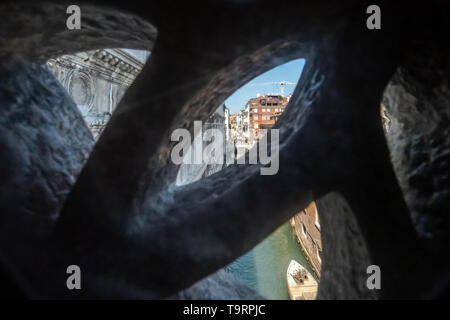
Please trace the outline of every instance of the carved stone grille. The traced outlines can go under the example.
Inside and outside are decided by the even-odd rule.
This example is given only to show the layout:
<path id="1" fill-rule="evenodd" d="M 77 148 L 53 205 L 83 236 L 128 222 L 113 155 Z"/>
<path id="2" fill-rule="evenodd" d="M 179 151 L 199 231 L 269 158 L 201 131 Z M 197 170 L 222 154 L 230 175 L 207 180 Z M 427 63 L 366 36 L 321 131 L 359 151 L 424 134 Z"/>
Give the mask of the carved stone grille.
<path id="1" fill-rule="evenodd" d="M 243 1 L 179 2 L 177 10 L 165 2 L 150 2 L 146 8 L 129 0 L 116 7 L 99 0 L 82 5 L 82 30 L 76 32 L 65 29 L 63 5 L 17 0 L 0 4 L 0 103 L 0 163 L 4 176 L 0 181 L 0 259 L 2 279 L 10 280 L 8 290 L 27 297 L 105 298 L 148 298 L 249 297 L 254 295 L 218 270 L 243 254 L 315 199 L 320 217 L 323 249 L 322 267 L 318 298 L 376 298 L 439 297 L 448 292 L 449 210 L 449 44 L 441 30 L 448 30 L 448 3 L 404 6 L 402 2 L 378 1 L 383 10 L 382 30 L 368 30 L 364 22 L 366 7 L 359 2 L 314 1 L 306 2 Z M 230 166 L 190 185 L 174 186 L 178 167 L 170 162 L 172 144 L 167 135 L 176 128 L 191 128 L 195 119 L 206 119 L 235 90 L 258 74 L 295 58 L 306 58 L 304 70 L 286 110 L 275 126 L 280 128 L 280 170 L 276 176 L 259 176 L 259 165 Z M 95 145 L 73 100 L 42 63 L 62 55 L 106 48 L 128 48 L 152 50 L 152 57 L 126 92 Z M 64 269 L 73 263 L 82 266 L 86 286 L 80 291 L 67 291 Z M 366 288 L 366 267 L 372 263 L 381 266 L 384 288 L 376 292 Z M 70 87 L 86 93 L 80 101 L 89 106 L 92 92 L 87 75 L 78 72 Z M 391 120 L 387 144 L 380 113 L 382 99 Z M 250 206 L 267 189 L 260 206 Z M 116 63 L 101 51 L 95 55 Z M 130 68 L 119 63 L 118 70 Z"/>

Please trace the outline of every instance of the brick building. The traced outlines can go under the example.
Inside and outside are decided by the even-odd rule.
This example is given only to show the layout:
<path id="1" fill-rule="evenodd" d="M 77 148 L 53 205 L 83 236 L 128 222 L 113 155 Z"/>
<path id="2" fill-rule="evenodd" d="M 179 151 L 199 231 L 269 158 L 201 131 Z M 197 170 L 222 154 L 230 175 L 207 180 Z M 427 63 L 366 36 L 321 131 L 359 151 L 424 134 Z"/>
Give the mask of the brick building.
<path id="1" fill-rule="evenodd" d="M 279 94 L 267 94 L 262 96 L 258 94 L 258 96 L 249 100 L 243 109 L 229 116 L 229 133 L 228 138 L 233 141 L 238 150 L 238 157 L 243 155 L 241 154 L 253 147 L 256 141 L 262 137 L 261 129 L 270 129 L 275 123 L 284 111 L 290 99 L 291 95 L 285 97 Z"/>
<path id="2" fill-rule="evenodd" d="M 247 102 L 244 109 L 239 112 L 230 115 L 230 127 L 231 137 L 238 146 L 240 140 L 244 140 L 249 149 L 258 139 L 262 137 L 261 129 L 270 129 L 278 120 L 284 111 L 292 95 L 285 97 L 278 94 L 268 94 L 252 98 Z M 320 276 L 322 247 L 320 226 L 317 209 L 314 201 L 308 207 L 300 212 L 291 219 L 291 224 L 294 229 L 302 250 L 310 265 L 319 279 Z"/>
<path id="3" fill-rule="evenodd" d="M 262 136 L 260 129 L 269 129 L 273 126 L 285 109 L 291 96 L 284 97 L 278 94 L 267 94 L 262 96 L 258 96 L 249 100 L 246 105 L 246 109 L 248 109 L 249 115 L 249 123 L 250 133 L 249 140 L 252 142 L 261 138 Z"/>
<path id="4" fill-rule="evenodd" d="M 294 229 L 300 245 L 311 266 L 314 270 L 317 276 L 320 277 L 321 266 L 322 260 L 321 262 L 322 247 L 320 227 L 317 208 L 314 201 L 310 205 L 291 219 L 291 224 Z"/>

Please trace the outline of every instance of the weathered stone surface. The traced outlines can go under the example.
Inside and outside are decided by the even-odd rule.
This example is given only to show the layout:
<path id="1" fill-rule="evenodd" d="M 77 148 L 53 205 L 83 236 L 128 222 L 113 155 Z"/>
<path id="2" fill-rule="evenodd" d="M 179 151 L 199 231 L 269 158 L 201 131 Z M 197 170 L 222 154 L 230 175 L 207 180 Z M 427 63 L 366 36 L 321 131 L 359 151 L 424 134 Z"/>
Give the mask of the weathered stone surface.
<path id="1" fill-rule="evenodd" d="M 117 104 L 142 68 L 143 64 L 150 54 L 148 51 L 140 51 L 136 50 L 130 53 L 129 51 L 118 49 L 105 49 L 101 50 L 83 52 L 71 55 L 64 55 L 47 61 L 47 65 L 54 75 L 61 83 L 75 102 L 80 110 L 86 123 L 93 134 L 95 140 L 99 136 L 114 111 Z M 140 54 L 138 61 L 132 54 L 136 55 Z"/>
<path id="2" fill-rule="evenodd" d="M 450 66 L 449 51 L 442 48 L 434 47 L 432 42 L 427 42 L 426 48 L 416 47 L 413 54 L 409 55 L 406 61 L 396 72 L 384 93 L 383 102 L 387 109 L 391 122 L 387 136 L 393 164 L 406 201 L 410 210 L 412 218 L 420 235 L 429 242 L 429 248 L 437 252 L 448 252 L 450 243 L 450 101 Z"/>
<path id="3" fill-rule="evenodd" d="M 1 221 L 2 251 L 14 265 L 18 263 L 23 250 L 31 251 L 33 247 L 38 248 L 57 218 L 62 203 L 72 186 L 93 145 L 93 139 L 83 120 L 82 116 L 73 102 L 64 89 L 44 65 L 16 61 L 1 66 L 0 99 L 2 105 L 0 121 L 2 155 L 15 158 L 13 163 L 6 163 L 2 157 L 2 171 L 8 175 L 2 175 L 0 202 L 2 209 Z M 202 280 L 178 294 L 175 299 L 262 299 L 254 291 L 242 284 L 231 275 L 222 270 Z M 2 270 L 4 288 L 9 288 L 9 298 L 22 296 L 19 292 L 11 295 L 13 282 L 3 276 L 6 271 Z M 136 292 L 130 291 L 128 295 L 136 297 Z"/>
<path id="4" fill-rule="evenodd" d="M 149 50 L 153 47 L 157 34 L 157 30 L 152 24 L 136 15 L 123 11 L 113 10 L 106 6 L 93 6 L 88 3 L 78 2 L 77 5 L 81 6 L 81 30 L 67 30 L 66 20 L 69 16 L 66 12 L 66 8 L 74 3 L 66 2 L 53 3 L 46 1 L 10 1 L 0 4 L 0 11 L 5 13 L 0 23 L 0 56 L 19 55 L 24 58 L 44 62 L 50 58 L 62 55 L 97 49 L 110 48 L 129 48 Z"/>
<path id="5" fill-rule="evenodd" d="M 0 246 L 3 258 L 8 261 L 9 269 L 17 275 L 16 280 L 24 281 L 22 272 L 30 266 L 26 261 L 31 257 L 33 251 L 39 252 L 43 241 L 48 238 L 61 209 L 62 205 L 88 156 L 93 144 L 93 138 L 76 106 L 64 89 L 54 77 L 45 65 L 20 61 L 3 61 L 0 67 L 0 144 L 1 154 L 0 205 L 1 209 L 0 222 Z M 25 251 L 31 255 L 26 259 Z"/>
<path id="6" fill-rule="evenodd" d="M 0 94 L 1 112 L 0 121 L 2 157 L 2 172 L 0 201 L 2 209 L 2 235 L 6 240 L 10 237 L 17 238 L 28 235 L 45 234 L 50 224 L 54 223 L 58 216 L 63 201 L 67 196 L 90 152 L 93 145 L 92 135 L 85 125 L 80 113 L 65 90 L 44 65 L 19 61 L 8 61 L 1 64 Z"/>
<path id="7" fill-rule="evenodd" d="M 188 288 L 180 292 L 171 298 L 173 299 L 194 300 L 198 299 L 219 300 L 239 300 L 243 299 L 260 300 L 264 298 L 239 281 L 232 275 L 222 269 L 212 275 L 200 281 Z"/>
<path id="8" fill-rule="evenodd" d="M 357 221 L 351 208 L 342 196 L 336 193 L 330 193 L 316 201 L 317 209 L 321 214 L 321 228 L 328 232 L 322 232 L 322 240 L 323 246 L 322 259 L 323 263 L 322 267 L 323 271 L 321 274 L 318 299 L 373 299 L 377 298 L 377 291 L 367 289 L 366 282 L 368 275 L 366 271 L 367 267 L 373 264 L 369 251 L 359 228 Z"/>
<path id="9" fill-rule="evenodd" d="M 273 1 L 181 3 L 175 11 L 170 4 L 150 4 L 146 11 L 131 0 L 115 8 L 158 25 L 159 35 L 150 61 L 124 96 L 72 187 L 72 183 L 90 148 L 77 145 L 89 136 L 78 114 L 66 111 L 74 106 L 61 87 L 47 84 L 48 71 L 36 66 L 14 65 L 11 70 L 4 64 L 0 89 L 2 112 L 6 112 L 0 135 L 2 152 L 1 165 L 6 176 L 1 185 L 1 202 L 5 209 L 1 216 L 1 258 L 18 287 L 30 297 L 87 298 L 168 298 L 212 274 L 250 249 L 313 200 L 332 192 L 340 193 L 347 203 L 329 201 L 330 207 L 343 212 L 322 225 L 322 233 L 344 242 L 325 254 L 319 298 L 372 298 L 363 289 L 361 272 L 369 261 L 380 266 L 383 273 L 383 286 L 378 298 L 428 297 L 445 293 L 448 265 L 429 251 L 418 237 L 390 160 L 379 114 L 380 97 L 391 77 L 408 55 L 414 56 L 410 35 L 423 40 L 428 36 L 420 33 L 421 23 L 434 20 L 436 12 L 446 12 L 449 5 L 412 7 L 383 1 L 383 30 L 369 32 L 360 16 L 366 8 L 357 1 L 338 3 L 333 1 L 300 3 L 294 2 L 274 7 Z M 258 166 L 231 166 L 211 176 L 186 186 L 173 186 L 178 167 L 171 164 L 169 134 L 176 127 L 192 128 L 193 120 L 207 118 L 227 96 L 255 75 L 299 56 L 307 59 L 304 71 L 288 107 L 277 125 L 280 129 L 280 172 L 273 176 L 260 176 Z M 49 16 L 50 5 L 40 11 L 16 10 L 15 20 L 22 21 L 22 29 L 9 18 L 12 13 L 1 6 L 3 57 L 16 53 L 34 60 L 76 50 L 89 50 L 108 45 L 139 47 L 135 42 L 124 39 L 130 33 L 119 34 L 115 42 L 110 39 L 118 24 L 101 24 L 90 36 L 82 33 L 75 48 L 59 24 L 64 22 Z M 431 156 L 433 183 L 408 183 L 412 187 L 419 185 L 445 186 L 447 177 L 435 173 L 446 169 L 446 147 L 436 146 Z M 67 292 L 65 266 L 75 263 L 82 267 L 85 286 L 81 292 Z M 447 100 L 448 78 L 440 78 L 432 86 L 436 103 Z M 51 17 L 45 38 L 40 34 L 45 15 Z M 438 146 L 446 141 L 436 129 L 431 139 Z M 442 35 L 430 40 L 439 44 L 435 49 L 449 46 Z M 440 213 L 447 196 L 432 200 Z M 406 86 L 404 91 L 418 99 L 429 95 L 417 95 Z M 348 257 L 351 253 L 358 257 L 350 268 Z M 59 97 L 55 105 L 68 105 L 55 110 L 49 107 Z M 129 31 L 139 27 L 126 20 Z M 438 35 L 440 29 L 430 25 L 431 33 Z M 246 19 L 249 11 L 261 19 Z M 419 152 L 414 163 L 427 158 Z M 217 279 L 207 279 L 220 284 L 230 282 Z M 442 283 L 445 287 L 435 292 L 435 285 Z M 421 151 L 420 142 L 410 150 Z M 366 245 L 358 243 L 359 231 Z M 183 266 L 184 274 L 177 274 L 178 266 Z M 324 253 L 330 239 L 324 238 Z M 425 71 L 426 63 L 416 67 Z M 448 19 L 440 20 L 448 28 Z M 429 46 L 418 41 L 420 48 Z M 438 213 L 429 216 L 433 221 Z"/>

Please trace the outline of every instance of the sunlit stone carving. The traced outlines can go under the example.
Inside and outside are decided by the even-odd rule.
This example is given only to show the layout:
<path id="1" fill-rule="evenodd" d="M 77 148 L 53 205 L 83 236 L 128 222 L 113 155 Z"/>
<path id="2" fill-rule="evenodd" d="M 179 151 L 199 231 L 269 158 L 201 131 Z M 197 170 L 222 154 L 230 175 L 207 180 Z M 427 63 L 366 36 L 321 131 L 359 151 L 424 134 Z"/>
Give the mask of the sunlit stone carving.
<path id="1" fill-rule="evenodd" d="M 72 55 L 66 55 L 47 61 L 47 65 L 69 93 L 79 108 L 95 139 L 102 132 L 112 113 L 128 87 L 129 87 L 143 66 L 150 53 L 143 50 L 117 49 L 103 49 L 94 51 L 82 52 Z"/>

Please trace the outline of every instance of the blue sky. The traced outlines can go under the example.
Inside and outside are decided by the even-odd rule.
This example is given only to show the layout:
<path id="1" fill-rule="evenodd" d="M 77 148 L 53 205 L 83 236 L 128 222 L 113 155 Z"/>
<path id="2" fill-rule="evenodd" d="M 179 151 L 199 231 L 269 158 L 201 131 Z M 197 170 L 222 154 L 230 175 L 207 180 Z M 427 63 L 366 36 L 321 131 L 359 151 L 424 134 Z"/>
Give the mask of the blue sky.
<path id="1" fill-rule="evenodd" d="M 297 82 L 303 69 L 305 61 L 304 59 L 296 59 L 272 69 L 256 77 L 247 83 L 248 84 L 284 81 L 293 82 Z M 225 101 L 225 105 L 230 109 L 230 113 L 235 113 L 242 109 L 250 98 L 256 97 L 258 92 L 262 95 L 270 93 L 280 93 L 280 85 L 271 85 L 263 86 L 247 87 L 244 85 L 236 91 Z M 295 85 L 285 85 L 285 96 L 293 92 Z"/>

